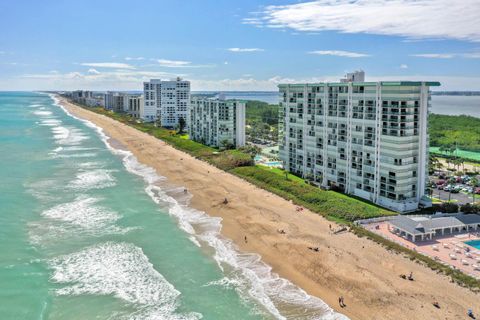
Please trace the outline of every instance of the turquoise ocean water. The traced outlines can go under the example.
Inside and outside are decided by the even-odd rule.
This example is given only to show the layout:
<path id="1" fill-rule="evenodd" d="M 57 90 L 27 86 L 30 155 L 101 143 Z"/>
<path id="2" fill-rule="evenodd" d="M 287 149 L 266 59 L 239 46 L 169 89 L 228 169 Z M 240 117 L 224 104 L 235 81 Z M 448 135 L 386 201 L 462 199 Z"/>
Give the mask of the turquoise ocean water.
<path id="1" fill-rule="evenodd" d="M 181 186 L 173 186 L 149 168 L 139 164 L 133 156 L 108 138 L 95 126 L 68 115 L 49 95 L 37 93 L 0 93 L 0 256 L 0 319 L 343 319 L 320 300 L 310 296 L 284 279 L 279 278 L 255 255 L 238 253 L 232 243 L 218 235 L 221 221 L 189 207 L 189 194 L 185 195 Z"/>

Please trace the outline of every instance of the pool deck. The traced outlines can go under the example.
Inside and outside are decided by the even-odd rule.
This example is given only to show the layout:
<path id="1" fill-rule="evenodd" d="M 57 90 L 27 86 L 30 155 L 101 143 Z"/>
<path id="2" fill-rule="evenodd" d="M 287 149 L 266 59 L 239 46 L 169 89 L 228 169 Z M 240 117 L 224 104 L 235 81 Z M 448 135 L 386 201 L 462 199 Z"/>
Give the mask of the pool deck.
<path id="1" fill-rule="evenodd" d="M 389 231 L 388 226 L 388 222 L 381 222 L 377 223 L 371 223 L 363 226 L 371 231 L 410 249 L 421 253 L 435 260 L 439 261 L 474 277 L 480 280 L 480 270 L 474 270 L 473 264 L 480 266 L 480 250 L 466 244 L 463 242 L 473 240 L 480 240 L 480 235 L 472 233 L 461 233 L 453 235 L 448 235 L 435 237 L 433 240 L 412 242 Z M 467 256 L 464 247 L 469 249 L 470 256 Z M 456 261 L 451 258 L 451 254 L 455 255 Z"/>

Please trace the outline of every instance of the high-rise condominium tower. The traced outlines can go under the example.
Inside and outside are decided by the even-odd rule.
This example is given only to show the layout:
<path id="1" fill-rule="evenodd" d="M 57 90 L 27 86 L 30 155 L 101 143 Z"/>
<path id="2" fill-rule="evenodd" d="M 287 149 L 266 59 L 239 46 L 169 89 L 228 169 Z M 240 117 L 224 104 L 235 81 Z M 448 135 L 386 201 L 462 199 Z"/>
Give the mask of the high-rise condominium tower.
<path id="1" fill-rule="evenodd" d="M 142 118 L 145 121 L 160 121 L 161 126 L 173 128 L 177 126 L 180 118 L 187 120 L 187 112 L 190 101 L 190 82 L 177 78 L 176 80 L 168 81 L 156 79 L 153 79 L 148 82 L 144 82 L 144 106 Z"/>
<path id="2" fill-rule="evenodd" d="M 338 188 L 346 193 L 355 195 L 396 211 L 403 212 L 416 210 L 420 205 L 427 206 L 432 204 L 425 196 L 428 158 L 428 138 L 427 123 L 430 100 L 429 86 L 439 86 L 439 82 L 357 82 L 347 81 L 337 83 L 287 84 L 279 85 L 280 95 L 279 136 L 280 156 L 284 163 L 285 169 L 312 181 L 321 186 Z"/>

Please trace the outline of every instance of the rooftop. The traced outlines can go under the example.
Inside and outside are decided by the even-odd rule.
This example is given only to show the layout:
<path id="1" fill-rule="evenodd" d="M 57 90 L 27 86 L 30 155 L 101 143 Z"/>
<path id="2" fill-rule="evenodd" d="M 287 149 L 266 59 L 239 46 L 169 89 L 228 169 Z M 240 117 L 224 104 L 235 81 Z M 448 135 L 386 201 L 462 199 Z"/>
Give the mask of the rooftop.
<path id="1" fill-rule="evenodd" d="M 397 216 L 389 222 L 391 225 L 409 233 L 414 235 L 418 235 L 435 232 L 438 229 L 442 229 L 460 227 L 464 227 L 471 224 L 480 224 L 480 215 L 476 214 L 458 214 L 451 216 L 443 216 L 437 217 L 433 216 L 425 217 L 419 217 Z"/>
<path id="2" fill-rule="evenodd" d="M 424 84 L 428 86 L 441 86 L 440 82 L 434 81 L 381 81 L 379 82 L 331 82 L 309 83 L 283 84 L 277 85 L 280 87 L 287 87 L 304 86 L 306 85 L 310 87 L 319 86 L 347 86 L 351 83 L 356 86 L 376 86 L 378 83 L 382 86 L 420 86 Z"/>

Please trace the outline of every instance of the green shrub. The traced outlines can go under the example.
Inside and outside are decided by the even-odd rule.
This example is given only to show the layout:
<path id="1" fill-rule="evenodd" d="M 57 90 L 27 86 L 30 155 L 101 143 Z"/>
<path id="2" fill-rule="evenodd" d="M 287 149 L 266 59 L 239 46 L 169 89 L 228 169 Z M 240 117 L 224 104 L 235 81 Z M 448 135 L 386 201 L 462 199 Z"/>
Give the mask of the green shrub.
<path id="1" fill-rule="evenodd" d="M 262 188 L 270 191 L 285 198 L 290 199 L 295 203 L 323 215 L 328 218 L 341 222 L 351 222 L 355 220 L 396 214 L 367 202 L 356 199 L 343 194 L 332 191 L 325 191 L 316 186 L 309 185 L 299 179 L 295 180 L 292 179 L 286 180 L 283 172 L 279 170 L 273 170 L 260 166 L 250 166 L 246 167 L 234 168 L 231 172 Z"/>
<path id="2" fill-rule="evenodd" d="M 480 204 L 472 204 L 468 203 L 466 204 L 465 204 L 460 207 L 460 211 L 466 214 L 475 213 L 480 213 Z"/>
<path id="3" fill-rule="evenodd" d="M 457 213 L 459 208 L 458 204 L 451 202 L 443 202 L 443 203 L 439 205 L 439 211 L 443 213 Z"/>

